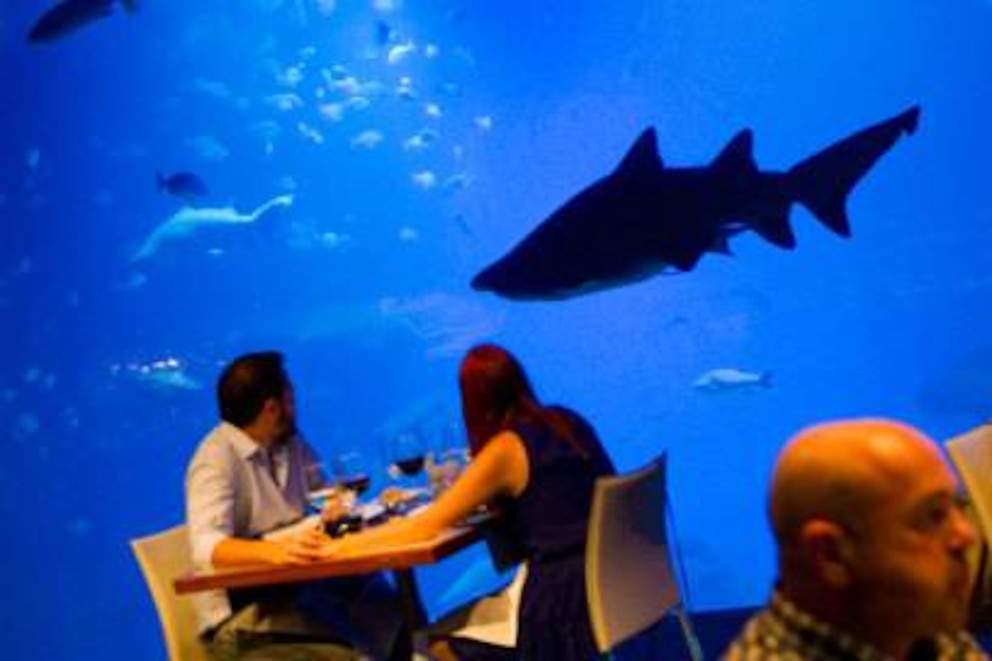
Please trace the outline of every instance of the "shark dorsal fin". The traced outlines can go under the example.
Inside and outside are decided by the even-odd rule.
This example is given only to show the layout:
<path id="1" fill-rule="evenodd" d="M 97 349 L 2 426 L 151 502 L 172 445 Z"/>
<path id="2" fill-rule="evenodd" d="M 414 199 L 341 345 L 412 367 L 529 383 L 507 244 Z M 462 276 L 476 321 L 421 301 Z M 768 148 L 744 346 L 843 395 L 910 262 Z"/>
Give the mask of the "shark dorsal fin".
<path id="1" fill-rule="evenodd" d="M 753 157 L 753 132 L 749 129 L 744 129 L 734 136 L 714 160 L 711 167 L 715 172 L 752 172 L 757 170 Z"/>
<path id="2" fill-rule="evenodd" d="M 630 148 L 622 161 L 615 170 L 615 174 L 624 173 L 631 174 L 646 171 L 660 171 L 664 166 L 658 151 L 656 133 L 654 127 L 647 127 L 640 135 Z"/>

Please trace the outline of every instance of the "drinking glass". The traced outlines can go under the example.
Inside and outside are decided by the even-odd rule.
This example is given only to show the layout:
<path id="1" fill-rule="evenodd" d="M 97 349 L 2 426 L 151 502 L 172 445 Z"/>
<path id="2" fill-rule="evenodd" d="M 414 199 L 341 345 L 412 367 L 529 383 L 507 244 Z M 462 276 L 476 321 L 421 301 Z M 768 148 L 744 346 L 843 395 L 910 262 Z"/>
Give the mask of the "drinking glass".
<path id="1" fill-rule="evenodd" d="M 331 463 L 333 479 L 334 483 L 344 489 L 354 493 L 358 498 L 367 491 L 371 484 L 371 476 L 364 456 L 359 451 L 349 451 L 335 456 Z"/>
<path id="2" fill-rule="evenodd" d="M 424 469 L 427 451 L 426 443 L 418 432 L 411 430 L 400 433 L 388 439 L 386 451 L 389 474 L 398 485 L 415 485 L 415 479 Z"/>

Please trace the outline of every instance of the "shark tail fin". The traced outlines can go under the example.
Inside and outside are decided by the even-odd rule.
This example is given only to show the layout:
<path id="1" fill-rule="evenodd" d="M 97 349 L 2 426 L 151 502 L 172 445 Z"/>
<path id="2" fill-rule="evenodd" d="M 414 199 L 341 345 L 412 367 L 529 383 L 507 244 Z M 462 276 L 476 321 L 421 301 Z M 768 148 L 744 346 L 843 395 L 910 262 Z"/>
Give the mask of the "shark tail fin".
<path id="1" fill-rule="evenodd" d="M 771 370 L 766 370 L 761 372 L 759 377 L 758 384 L 763 387 L 768 388 L 774 388 L 773 373 Z"/>
<path id="2" fill-rule="evenodd" d="M 273 209 L 282 207 L 283 208 L 292 206 L 294 200 L 294 196 L 290 194 L 285 194 L 274 197 L 258 207 L 248 216 L 247 221 L 253 223 L 259 221 Z"/>
<path id="3" fill-rule="evenodd" d="M 792 195 L 805 206 L 827 227 L 836 234 L 847 237 L 851 232 L 846 206 L 848 196 L 858 182 L 894 144 L 902 135 L 915 133 L 918 123 L 921 108 L 915 106 L 901 114 L 858 132 L 830 146 L 793 167 L 787 174 Z"/>

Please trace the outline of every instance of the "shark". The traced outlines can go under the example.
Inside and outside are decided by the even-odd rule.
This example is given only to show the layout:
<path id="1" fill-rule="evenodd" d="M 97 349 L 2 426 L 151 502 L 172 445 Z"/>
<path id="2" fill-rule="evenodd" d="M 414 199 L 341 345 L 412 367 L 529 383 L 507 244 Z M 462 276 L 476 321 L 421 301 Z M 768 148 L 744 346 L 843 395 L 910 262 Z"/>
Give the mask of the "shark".
<path id="1" fill-rule="evenodd" d="M 182 239 L 190 236 L 208 227 L 229 227 L 250 226 L 258 222 L 275 209 L 290 207 L 295 199 L 292 195 L 285 194 L 274 197 L 261 205 L 249 213 L 240 213 L 231 206 L 215 208 L 185 206 L 157 225 L 131 257 L 132 263 L 148 259 L 156 254 L 163 243 Z"/>
<path id="2" fill-rule="evenodd" d="M 794 204 L 801 204 L 832 232 L 846 238 L 852 234 L 846 203 L 854 187 L 901 136 L 916 132 L 921 109 L 915 105 L 900 114 L 859 131 L 823 149 L 785 171 L 759 171 L 753 157 L 753 130 L 745 129 L 736 134 L 709 165 L 677 169 L 666 165 L 660 156 L 654 127 L 645 128 L 616 168 L 569 199 L 508 252 L 479 272 L 471 281 L 471 288 L 518 300 L 561 300 L 645 280 L 659 273 L 681 273 L 692 271 L 706 254 L 731 254 L 730 238 L 750 230 L 778 248 L 790 250 L 797 246 L 789 215 Z"/>
<path id="3" fill-rule="evenodd" d="M 34 24 L 26 37 L 29 43 L 44 43 L 59 39 L 95 21 L 106 17 L 112 14 L 117 0 L 63 0 L 44 12 Z M 138 0 L 121 0 L 121 4 L 128 13 L 138 12 Z"/>

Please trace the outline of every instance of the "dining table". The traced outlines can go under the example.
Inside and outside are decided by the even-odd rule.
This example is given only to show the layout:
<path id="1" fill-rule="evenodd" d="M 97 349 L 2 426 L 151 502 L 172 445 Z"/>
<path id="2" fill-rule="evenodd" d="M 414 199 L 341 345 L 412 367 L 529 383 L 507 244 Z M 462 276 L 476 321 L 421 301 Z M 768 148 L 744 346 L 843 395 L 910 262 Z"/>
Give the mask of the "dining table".
<path id="1" fill-rule="evenodd" d="M 377 544 L 351 549 L 346 554 L 299 565 L 251 565 L 197 570 L 178 577 L 172 584 L 177 594 L 186 594 L 213 589 L 231 589 L 306 582 L 332 577 L 364 574 L 388 569 L 393 574 L 410 634 L 428 623 L 413 571 L 416 567 L 436 563 L 457 553 L 483 539 L 485 525 L 494 518 L 492 514 L 480 513 L 460 524 L 441 531 L 431 538 L 413 543 L 381 545 Z"/>

